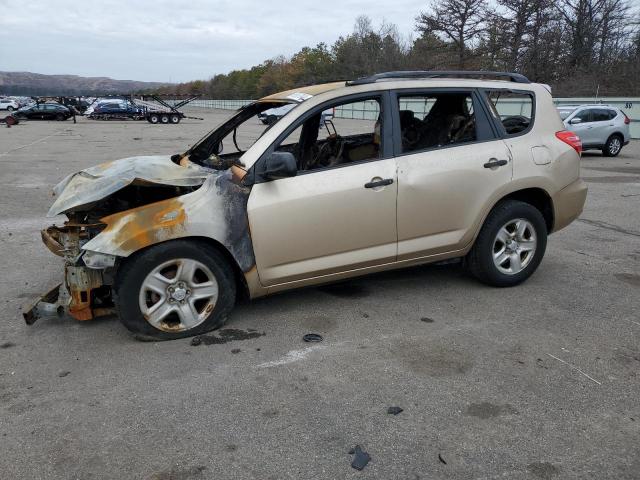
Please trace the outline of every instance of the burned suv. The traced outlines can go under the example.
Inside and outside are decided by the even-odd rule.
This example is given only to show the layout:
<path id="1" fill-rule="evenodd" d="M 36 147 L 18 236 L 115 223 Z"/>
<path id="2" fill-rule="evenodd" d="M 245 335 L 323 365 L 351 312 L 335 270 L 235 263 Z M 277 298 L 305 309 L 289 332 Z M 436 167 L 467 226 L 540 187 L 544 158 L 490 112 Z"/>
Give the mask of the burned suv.
<path id="1" fill-rule="evenodd" d="M 127 158 L 95 166 L 71 175 L 55 187 L 56 199 L 48 215 L 66 214 L 68 221 L 41 232 L 46 247 L 64 259 L 64 281 L 45 295 L 25 315 L 28 324 L 45 315 L 69 314 L 80 321 L 115 312 L 127 328 L 143 336 L 164 339 L 195 335 L 221 326 L 239 297 L 254 298 L 302 286 L 331 282 L 364 274 L 461 257 L 470 273 L 486 284 L 499 287 L 515 286 L 533 274 L 544 256 L 548 235 L 566 226 L 581 214 L 587 190 L 579 175 L 580 138 L 564 129 L 547 86 L 531 83 L 522 75 L 496 72 L 385 72 L 353 81 L 310 86 L 268 96 L 246 106 L 184 153 L 174 155 Z M 268 128 L 257 120 L 259 113 L 287 104 L 296 106 Z M 246 142 L 246 129 L 256 132 L 255 143 Z M 328 108 L 334 112 L 332 120 L 321 119 Z"/>

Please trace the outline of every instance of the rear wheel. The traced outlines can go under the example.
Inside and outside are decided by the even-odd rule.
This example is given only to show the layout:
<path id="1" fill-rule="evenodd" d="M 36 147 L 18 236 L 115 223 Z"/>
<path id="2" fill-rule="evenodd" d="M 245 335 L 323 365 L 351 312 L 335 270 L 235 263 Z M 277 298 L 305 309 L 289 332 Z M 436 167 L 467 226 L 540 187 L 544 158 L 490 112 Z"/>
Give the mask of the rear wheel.
<path id="1" fill-rule="evenodd" d="M 166 124 L 170 123 L 169 122 L 169 116 L 167 115 L 162 115 L 160 118 L 161 123 Z"/>
<path id="2" fill-rule="evenodd" d="M 8 112 L 10 112 L 14 111 L 14 107 L 10 106 L 8 106 L 7 109 Z"/>
<path id="3" fill-rule="evenodd" d="M 620 135 L 615 134 L 610 136 L 602 150 L 604 156 L 611 157 L 617 156 L 620 152 L 622 148 L 623 141 Z"/>
<path id="4" fill-rule="evenodd" d="M 172 124 L 178 124 L 180 121 L 180 117 L 181 116 L 173 114 L 175 115 L 171 115 L 170 119 Z"/>
<path id="5" fill-rule="evenodd" d="M 60 114 L 56 114 L 55 119 L 58 121 L 64 121 L 66 119 L 64 115 L 59 113 Z"/>
<path id="6" fill-rule="evenodd" d="M 148 118 L 149 122 L 153 124 L 157 124 L 159 122 L 160 118 L 159 116 L 155 114 L 151 114 Z"/>
<path id="7" fill-rule="evenodd" d="M 235 302 L 235 284 L 232 270 L 222 255 L 212 247 L 204 243 L 181 240 L 177 240 L 155 246 L 128 260 L 119 269 L 116 285 L 116 304 L 120 320 L 132 332 L 159 339 L 175 339 L 199 334 L 215 329 L 224 323 Z"/>
<path id="8" fill-rule="evenodd" d="M 522 282 L 532 275 L 540 263 L 545 253 L 547 240 L 547 228 L 544 218 L 538 209 L 527 203 L 511 200 L 507 200 L 497 205 L 488 216 L 467 258 L 467 264 L 471 273 L 482 282 L 496 287 L 507 287 L 516 285 Z"/>

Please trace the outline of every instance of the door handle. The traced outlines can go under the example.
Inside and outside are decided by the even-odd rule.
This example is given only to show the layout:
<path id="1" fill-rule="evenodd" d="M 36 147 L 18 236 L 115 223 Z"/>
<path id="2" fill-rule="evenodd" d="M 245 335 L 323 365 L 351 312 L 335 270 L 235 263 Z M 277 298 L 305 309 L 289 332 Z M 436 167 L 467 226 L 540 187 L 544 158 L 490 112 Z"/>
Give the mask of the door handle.
<path id="1" fill-rule="evenodd" d="M 491 168 L 503 166 L 508 164 L 508 161 L 503 159 L 504 160 L 499 160 L 495 158 L 491 158 L 488 163 L 483 164 L 484 168 Z"/>
<path id="2" fill-rule="evenodd" d="M 369 182 L 364 185 L 364 188 L 373 188 L 385 186 L 393 184 L 394 180 L 392 179 L 384 179 L 380 180 L 374 181 Z"/>

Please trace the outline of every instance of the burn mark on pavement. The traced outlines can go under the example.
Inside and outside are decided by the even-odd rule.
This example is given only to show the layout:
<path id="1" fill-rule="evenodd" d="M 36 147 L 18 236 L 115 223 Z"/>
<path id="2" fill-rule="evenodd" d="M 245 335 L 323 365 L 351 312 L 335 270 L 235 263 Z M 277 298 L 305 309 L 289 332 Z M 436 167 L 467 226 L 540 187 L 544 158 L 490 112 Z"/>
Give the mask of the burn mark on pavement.
<path id="1" fill-rule="evenodd" d="M 1 344 L 0 345 L 0 349 L 6 349 L 11 348 L 16 346 L 16 344 L 12 342 L 8 341 L 9 342 L 5 342 Z"/>
<path id="2" fill-rule="evenodd" d="M 191 343 L 192 346 L 197 346 L 201 344 L 208 345 L 214 345 L 223 344 L 234 341 L 238 341 L 254 339 L 266 335 L 265 332 L 248 331 L 237 329 L 224 329 L 219 331 L 217 336 L 212 334 L 206 335 L 200 335 L 192 338 Z"/>
<path id="3" fill-rule="evenodd" d="M 180 466 L 172 467 L 171 469 L 156 473 L 151 476 L 151 480 L 185 480 L 199 478 L 205 478 L 204 472 L 207 468 L 206 466 L 198 465 L 197 466 L 185 467 L 178 467 Z"/>
<path id="4" fill-rule="evenodd" d="M 469 352 L 459 347 L 453 347 L 437 344 L 432 345 L 411 341 L 402 341 L 395 344 L 391 347 L 391 353 L 405 368 L 415 374 L 433 377 L 443 377 L 459 375 L 467 373 L 473 367 L 473 362 Z"/>
<path id="5" fill-rule="evenodd" d="M 487 402 L 482 402 L 480 403 L 476 403 L 469 405 L 466 411 L 467 415 L 473 416 L 482 419 L 487 419 L 497 417 L 501 415 L 518 414 L 518 411 L 512 406 L 508 404 L 502 405 L 497 405 Z"/>
<path id="6" fill-rule="evenodd" d="M 534 475 L 539 478 L 544 480 L 548 480 L 559 474 L 559 468 L 550 463 L 546 462 L 534 462 L 527 465 L 527 469 Z"/>
<path id="7" fill-rule="evenodd" d="M 619 280 L 633 286 L 640 287 L 640 275 L 636 274 L 625 273 L 621 273 L 619 274 L 615 274 L 614 276 Z"/>
<path id="8" fill-rule="evenodd" d="M 336 326 L 336 322 L 335 318 L 319 315 L 306 318 L 302 323 L 305 329 L 312 331 L 328 332 L 334 330 Z"/>

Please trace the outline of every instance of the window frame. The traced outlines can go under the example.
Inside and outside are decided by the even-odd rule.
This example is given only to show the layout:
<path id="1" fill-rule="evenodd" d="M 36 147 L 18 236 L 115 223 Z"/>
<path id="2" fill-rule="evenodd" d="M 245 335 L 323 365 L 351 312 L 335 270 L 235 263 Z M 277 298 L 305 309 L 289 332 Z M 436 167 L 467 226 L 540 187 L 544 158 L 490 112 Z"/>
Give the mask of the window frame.
<path id="1" fill-rule="evenodd" d="M 488 110 L 490 119 L 498 132 L 501 139 L 514 138 L 525 135 L 531 131 L 535 123 L 537 106 L 535 92 L 528 90 L 496 87 L 498 88 L 483 88 L 479 89 L 481 97 L 483 97 L 485 105 Z M 507 133 L 501 119 L 494 116 L 492 112 L 494 107 L 489 94 L 496 91 L 510 93 L 528 95 L 531 99 L 531 117 L 529 125 L 525 130 L 514 134 Z"/>
<path id="2" fill-rule="evenodd" d="M 580 124 L 591 123 L 593 123 L 593 116 L 592 109 L 589 107 L 583 107 L 585 108 L 580 108 L 575 111 L 571 117 L 569 121 L 569 122 L 578 116 L 581 112 L 586 112 L 588 116 L 586 121 L 581 121 Z"/>
<path id="3" fill-rule="evenodd" d="M 391 91 L 391 100 L 393 111 L 393 124 L 394 132 L 393 137 L 394 145 L 394 156 L 399 157 L 421 153 L 458 147 L 491 141 L 495 141 L 498 137 L 494 127 L 485 108 L 476 88 L 462 88 L 458 87 L 446 88 L 421 88 L 417 88 L 395 89 Z M 468 94 L 472 99 L 474 114 L 476 118 L 476 140 L 462 143 L 458 143 L 415 150 L 407 152 L 402 152 L 402 134 L 400 128 L 400 108 L 399 101 L 401 97 L 422 96 L 432 96 L 440 93 L 457 93 Z M 481 128 L 480 123 L 481 119 L 488 128 Z"/>
<path id="4" fill-rule="evenodd" d="M 383 90 L 374 90 L 370 91 L 355 93 L 329 99 L 315 106 L 298 116 L 264 151 L 256 161 L 254 165 L 258 164 L 265 157 L 272 154 L 279 145 L 294 131 L 310 118 L 330 108 L 361 101 L 379 99 L 382 117 L 381 134 L 381 141 L 382 145 L 380 157 L 356 161 L 308 170 L 298 170 L 297 176 L 306 175 L 341 168 L 389 159 L 394 157 L 393 150 L 393 121 L 391 117 L 390 92 Z"/>
<path id="5" fill-rule="evenodd" d="M 595 107 L 591 108 L 591 114 L 593 118 L 592 122 L 607 122 L 613 120 L 614 117 L 615 119 L 615 114 L 612 118 L 613 111 L 609 108 L 603 107 Z M 600 114 L 604 113 L 608 117 L 605 119 L 601 119 L 599 120 L 595 119 L 596 112 L 600 112 Z"/>

